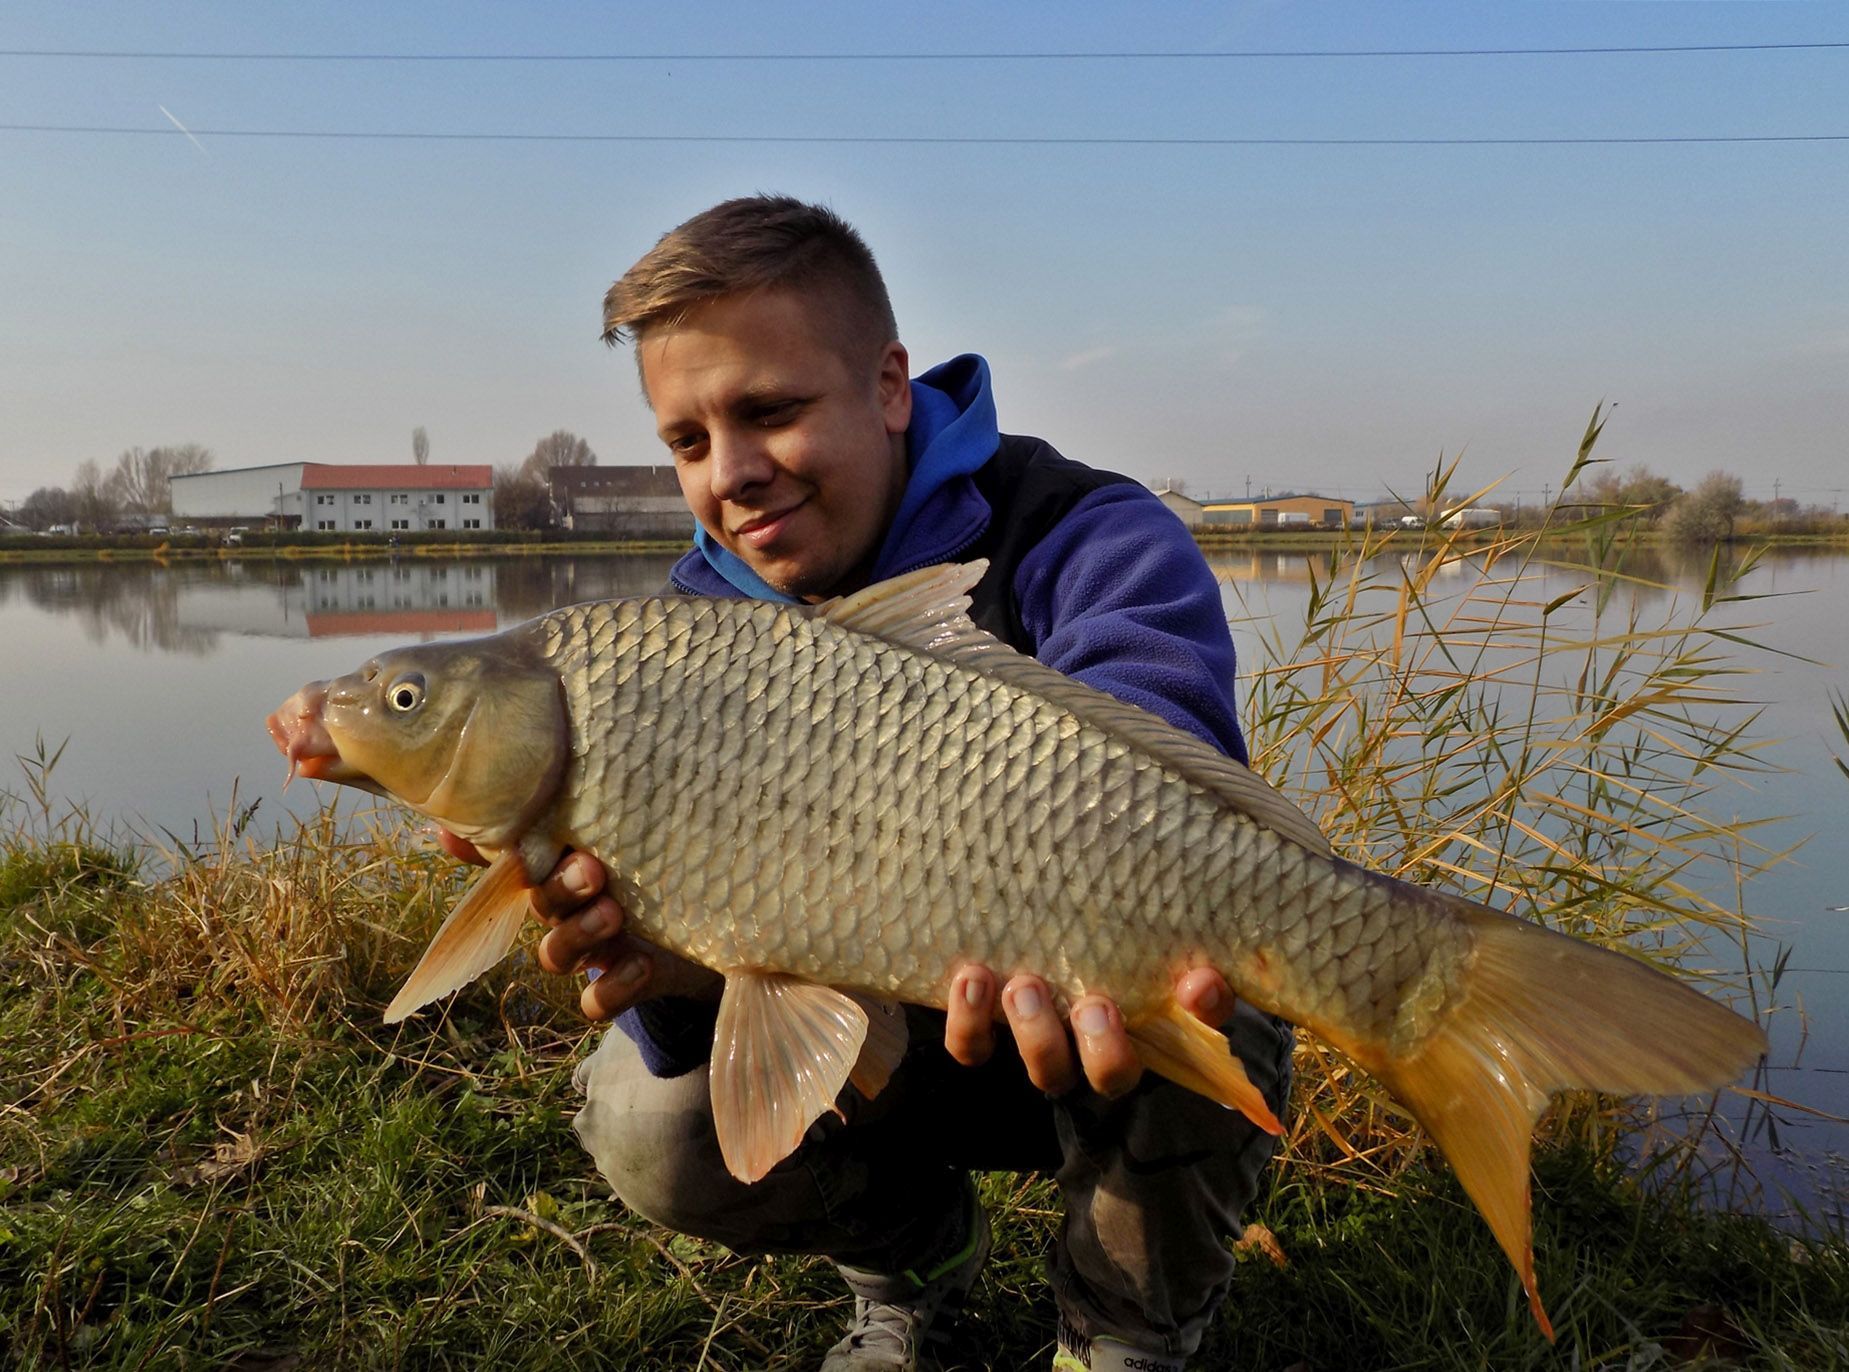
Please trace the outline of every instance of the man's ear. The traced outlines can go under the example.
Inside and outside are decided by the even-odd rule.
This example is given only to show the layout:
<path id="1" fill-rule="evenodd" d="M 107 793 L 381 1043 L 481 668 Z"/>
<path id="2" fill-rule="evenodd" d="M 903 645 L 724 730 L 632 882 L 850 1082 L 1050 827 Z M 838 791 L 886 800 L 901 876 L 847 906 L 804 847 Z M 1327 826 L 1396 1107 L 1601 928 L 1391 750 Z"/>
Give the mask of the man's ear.
<path id="1" fill-rule="evenodd" d="M 889 434 L 901 434 L 907 431 L 911 422 L 912 402 L 909 369 L 909 355 L 903 344 L 893 341 L 885 345 L 881 355 L 877 380 L 877 388 L 886 429 Z"/>

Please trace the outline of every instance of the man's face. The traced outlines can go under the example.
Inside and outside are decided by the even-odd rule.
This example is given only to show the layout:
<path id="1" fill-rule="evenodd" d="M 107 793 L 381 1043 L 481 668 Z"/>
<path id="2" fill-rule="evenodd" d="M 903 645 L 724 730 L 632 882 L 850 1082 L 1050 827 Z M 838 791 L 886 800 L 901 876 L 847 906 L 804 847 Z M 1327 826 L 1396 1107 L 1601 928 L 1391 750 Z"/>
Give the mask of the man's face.
<path id="1" fill-rule="evenodd" d="M 911 409 L 907 352 L 896 342 L 857 363 L 827 332 L 834 312 L 791 291 L 763 291 L 703 304 L 674 324 L 651 327 L 637 346 L 643 383 L 663 440 L 673 455 L 684 498 L 707 533 L 775 588 L 798 597 L 818 598 L 857 588 L 849 582 L 865 574 L 902 496 L 906 477 L 904 437 Z"/>

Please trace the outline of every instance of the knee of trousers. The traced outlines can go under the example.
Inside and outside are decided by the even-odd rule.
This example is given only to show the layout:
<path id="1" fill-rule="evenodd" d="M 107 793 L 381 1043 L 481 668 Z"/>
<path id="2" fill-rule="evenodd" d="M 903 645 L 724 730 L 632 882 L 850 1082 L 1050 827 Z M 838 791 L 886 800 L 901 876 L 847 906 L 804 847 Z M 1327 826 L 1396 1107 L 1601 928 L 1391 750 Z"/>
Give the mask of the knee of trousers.
<path id="1" fill-rule="evenodd" d="M 726 1171 L 712 1126 L 707 1072 L 697 1071 L 667 1079 L 653 1077 L 622 1030 L 611 1029 L 596 1052 L 580 1066 L 576 1079 L 586 1099 L 572 1127 L 614 1193 L 629 1209 L 668 1229 L 709 1237 L 722 1237 L 712 1231 L 729 1209 L 738 1206 L 744 1187 Z"/>

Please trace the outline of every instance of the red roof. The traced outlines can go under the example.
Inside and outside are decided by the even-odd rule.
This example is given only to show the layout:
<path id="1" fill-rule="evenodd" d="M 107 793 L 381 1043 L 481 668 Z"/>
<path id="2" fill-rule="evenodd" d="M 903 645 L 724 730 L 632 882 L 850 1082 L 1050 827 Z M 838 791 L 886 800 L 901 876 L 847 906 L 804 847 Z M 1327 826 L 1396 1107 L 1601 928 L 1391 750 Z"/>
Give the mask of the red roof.
<path id="1" fill-rule="evenodd" d="M 340 464 L 306 463 L 303 470 L 302 490 L 352 489 L 365 490 L 399 489 L 411 490 L 490 490 L 493 484 L 492 468 L 488 465 Z"/>

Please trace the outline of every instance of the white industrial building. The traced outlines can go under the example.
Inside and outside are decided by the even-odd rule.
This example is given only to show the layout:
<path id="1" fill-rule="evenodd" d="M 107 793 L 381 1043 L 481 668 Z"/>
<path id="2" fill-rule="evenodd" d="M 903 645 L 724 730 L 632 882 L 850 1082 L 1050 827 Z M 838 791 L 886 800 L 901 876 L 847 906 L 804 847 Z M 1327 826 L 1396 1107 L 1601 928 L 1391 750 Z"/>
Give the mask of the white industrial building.
<path id="1" fill-rule="evenodd" d="M 203 526 L 261 525 L 318 532 L 419 532 L 433 530 L 475 531 L 493 529 L 493 473 L 489 465 L 335 464 L 300 462 L 172 477 L 173 519 Z"/>

